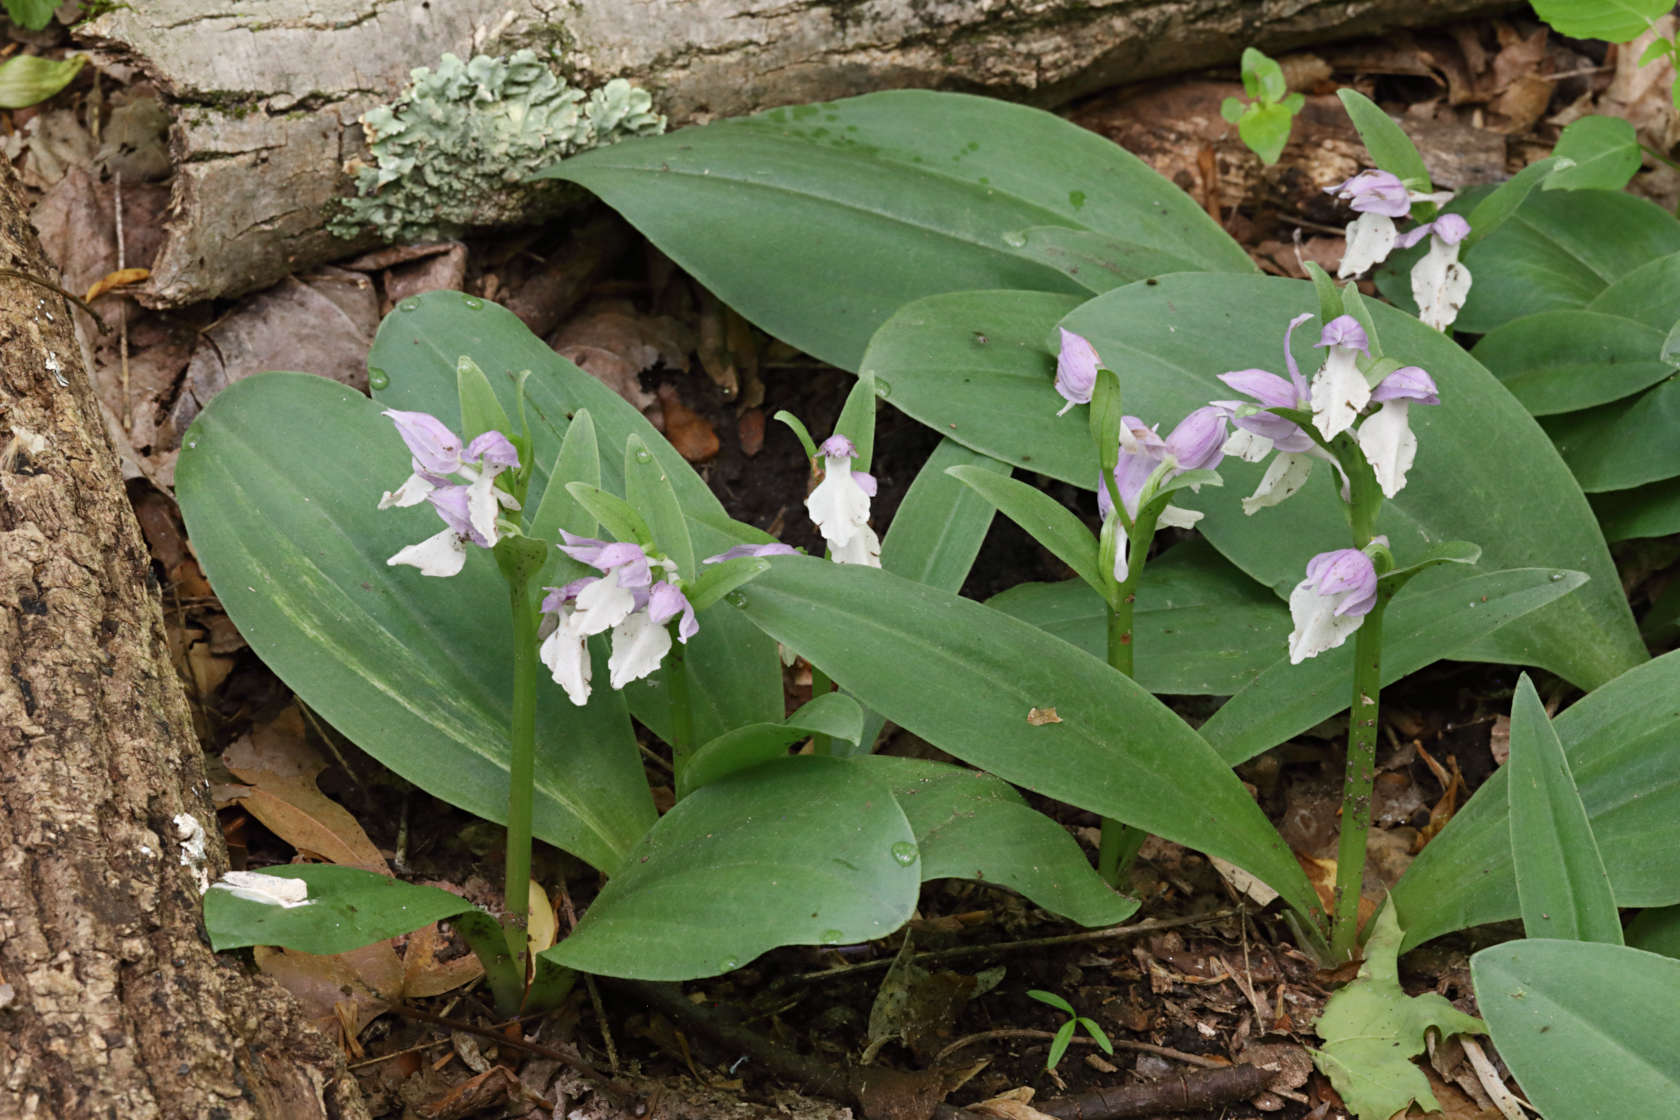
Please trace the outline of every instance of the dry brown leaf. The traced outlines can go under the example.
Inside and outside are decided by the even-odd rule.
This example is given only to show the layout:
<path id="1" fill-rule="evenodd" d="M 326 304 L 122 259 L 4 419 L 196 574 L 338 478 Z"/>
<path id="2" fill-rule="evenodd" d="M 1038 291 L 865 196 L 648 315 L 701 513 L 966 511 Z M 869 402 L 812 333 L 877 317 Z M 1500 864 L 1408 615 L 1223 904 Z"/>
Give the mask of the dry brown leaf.
<path id="1" fill-rule="evenodd" d="M 1006 1120 L 1055 1120 L 1052 1116 L 1031 1106 L 1030 1102 L 1035 1094 L 1031 1087 L 1023 1086 L 983 1101 L 968 1106 L 969 1110 Z"/>
<path id="2" fill-rule="evenodd" d="M 236 801 L 273 832 L 302 852 L 337 864 L 391 874 L 383 856 L 349 812 L 319 791 L 315 779 L 327 765 L 307 743 L 302 719 L 294 705 L 273 722 L 257 727 L 234 742 L 222 755 L 223 764 L 246 785 L 230 792 Z"/>
<path id="3" fill-rule="evenodd" d="M 337 1019 L 335 1007 L 347 998 L 355 1003 L 356 1013 L 351 1038 L 402 997 L 404 970 L 388 940 L 342 954 L 322 956 L 268 947 L 256 947 L 253 951 L 257 967 L 285 987 L 320 1025 L 329 1029 Z"/>
<path id="4" fill-rule="evenodd" d="M 150 273 L 148 268 L 125 268 L 107 274 L 89 287 L 84 298 L 86 302 L 91 303 L 102 295 L 116 288 L 129 286 L 143 281 L 149 277 Z"/>
<path id="5" fill-rule="evenodd" d="M 535 880 L 529 882 L 527 934 L 531 954 L 539 953 L 553 946 L 556 942 L 558 931 L 558 919 L 554 908 L 544 890 Z"/>
<path id="6" fill-rule="evenodd" d="M 483 975 L 483 966 L 477 956 L 470 952 L 447 961 L 440 961 L 436 955 L 446 942 L 434 922 L 408 936 L 403 959 L 402 995 L 410 999 L 433 997 L 458 988 Z"/>
<path id="7" fill-rule="evenodd" d="M 686 326 L 672 317 L 641 314 L 623 300 L 600 300 L 590 304 L 568 321 L 551 341 L 553 349 L 600 380 L 639 409 L 646 411 L 655 399 L 641 387 L 638 375 L 659 365 L 686 372 L 692 347 Z"/>
<path id="8" fill-rule="evenodd" d="M 721 445 L 719 438 L 709 422 L 682 402 L 674 386 L 663 384 L 658 389 L 658 398 L 664 417 L 664 433 L 667 440 L 690 462 L 704 462 L 717 454 Z"/>
<path id="9" fill-rule="evenodd" d="M 459 1120 L 494 1108 L 500 1115 L 509 1105 L 522 1101 L 526 1095 L 524 1085 L 504 1066 L 494 1066 L 452 1087 L 439 1097 L 419 1104 L 414 1111 L 427 1120 Z"/>

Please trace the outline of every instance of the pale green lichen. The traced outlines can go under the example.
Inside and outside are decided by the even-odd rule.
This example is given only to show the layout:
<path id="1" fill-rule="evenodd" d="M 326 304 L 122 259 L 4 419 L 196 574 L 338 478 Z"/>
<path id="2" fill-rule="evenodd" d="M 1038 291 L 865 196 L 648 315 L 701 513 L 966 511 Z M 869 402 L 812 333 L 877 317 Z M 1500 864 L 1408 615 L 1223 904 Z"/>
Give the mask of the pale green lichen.
<path id="1" fill-rule="evenodd" d="M 412 71 L 413 84 L 395 103 L 370 110 L 360 118 L 370 143 L 372 161 L 352 167 L 358 197 L 344 199 L 328 227 L 337 237 L 354 237 L 370 227 L 389 242 L 449 237 L 469 228 L 493 226 L 530 213 L 542 194 L 558 187 L 527 182 L 533 173 L 581 150 L 665 130 L 666 118 L 652 111 L 651 95 L 618 78 L 586 94 L 558 77 L 532 50 L 521 50 L 505 58 L 477 55 L 467 62 L 445 53 L 435 71 L 423 66 Z"/>

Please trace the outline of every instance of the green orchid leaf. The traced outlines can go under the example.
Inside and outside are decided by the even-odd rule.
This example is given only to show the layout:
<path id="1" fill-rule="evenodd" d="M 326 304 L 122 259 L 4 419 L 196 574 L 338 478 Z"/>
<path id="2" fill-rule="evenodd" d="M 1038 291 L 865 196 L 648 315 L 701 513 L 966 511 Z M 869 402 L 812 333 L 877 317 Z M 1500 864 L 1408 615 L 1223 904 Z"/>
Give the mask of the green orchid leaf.
<path id="1" fill-rule="evenodd" d="M 1626 187 L 1641 166 L 1642 155 L 1633 125 L 1625 119 L 1589 114 L 1576 120 L 1565 127 L 1554 148 L 1554 154 L 1573 161 L 1574 166 L 1552 172 L 1543 184 L 1546 190 L 1594 189 L 1619 191 Z"/>
<path id="2" fill-rule="evenodd" d="M 969 486 L 1012 520 L 1071 569 L 1100 595 L 1104 595 L 1110 582 L 1099 568 L 1097 542 L 1082 521 L 1053 498 L 1027 483 L 975 467 L 952 467 L 949 472 L 960 481 Z"/>
<path id="3" fill-rule="evenodd" d="M 1358 132 L 1374 164 L 1408 182 L 1412 189 L 1428 192 L 1433 190 L 1427 169 L 1416 147 L 1401 127 L 1370 99 L 1350 88 L 1338 89 L 1338 96 Z"/>
<path id="4" fill-rule="evenodd" d="M 1671 653 L 1626 672 L 1561 712 L 1553 721 L 1600 849 L 1610 855 L 1607 866 L 1615 899 L 1620 906 L 1663 906 L 1680 902 L 1680 869 L 1672 855 L 1680 843 L 1680 783 L 1675 780 L 1672 745 L 1680 730 L 1680 710 L 1673 699 L 1680 694 L 1680 653 Z M 1417 858 L 1394 888 L 1391 898 L 1407 931 L 1408 947 L 1450 931 L 1517 917 L 1520 909 L 1510 846 L 1508 767 L 1496 771 Z"/>
<path id="5" fill-rule="evenodd" d="M 506 587 L 490 555 L 470 554 L 462 573 L 443 581 L 387 565 L 388 556 L 440 530 L 430 506 L 379 511 L 379 496 L 411 472 L 407 450 L 378 405 L 332 381 L 304 374 L 273 373 L 238 381 L 215 398 L 188 431 L 177 469 L 178 497 L 196 552 L 222 604 L 251 647 L 310 707 L 369 754 L 413 784 L 487 820 L 502 822 L 507 808 L 512 630 Z M 534 834 L 609 872 L 655 817 L 621 695 L 600 687 L 581 710 L 555 687 L 539 689 Z M 454 359 L 435 370 L 442 417 L 455 405 Z"/>
<path id="6" fill-rule="evenodd" d="M 872 333 L 905 303 L 935 293 L 978 286 L 1072 293 L 1077 286 L 1062 273 L 1022 254 L 1022 230 L 1048 225 L 1096 231 L 1192 260 L 1198 268 L 1252 272 L 1249 258 L 1190 198 L 1117 145 L 1051 114 L 993 99 L 908 90 L 785 108 L 659 136 L 629 140 L 576 155 L 544 173 L 577 183 L 601 197 L 710 290 L 767 332 L 840 367 L 855 370 Z M 822 278 L 820 283 L 788 283 L 788 276 Z"/>
<path id="7" fill-rule="evenodd" d="M 847 760 L 805 756 L 736 772 L 694 791 L 663 816 L 631 852 L 570 935 L 542 955 L 561 965 L 596 974 L 654 980 L 692 979 L 732 971 L 772 948 L 793 944 L 845 944 L 883 938 L 913 914 L 920 884 L 919 852 L 910 825 L 889 789 Z"/>
<path id="8" fill-rule="evenodd" d="M 1680 477 L 1628 490 L 1589 494 L 1592 507 L 1607 540 L 1613 542 L 1631 539 L 1664 536 L 1680 532 Z"/>
<path id="9" fill-rule="evenodd" d="M 1554 155 L 1530 165 L 1482 197 L 1468 213 L 1470 232 L 1460 244 L 1461 252 L 1466 252 L 1480 241 L 1493 234 L 1513 216 L 1534 190 L 1557 175 L 1567 175 L 1573 168 L 1572 162 Z"/>
<path id="10" fill-rule="evenodd" d="M 204 920 L 213 950 L 218 952 L 256 945 L 276 946 L 317 955 L 338 954 L 391 938 L 476 909 L 473 904 L 458 895 L 433 887 L 406 883 L 376 872 L 327 864 L 276 866 L 254 874 L 283 881 L 302 881 L 307 893 L 302 901 L 289 904 L 262 900 L 270 891 L 242 886 L 236 890 L 223 880 L 214 884 L 204 897 Z"/>
<path id="11" fill-rule="evenodd" d="M 1601 1116 L 1655 1117 L 1669 1114 L 1680 1096 L 1680 1022 L 1672 1012 L 1680 1001 L 1680 961 L 1621 945 L 1526 938 L 1481 950 L 1471 957 L 1471 972 L 1479 1006 L 1498 1048 L 1532 1105 L 1549 1120 L 1585 1120 Z M 1607 1101 L 1606 1086 L 1613 1086 L 1613 1096 Z"/>
<path id="12" fill-rule="evenodd" d="M 526 529 L 532 538 L 546 542 L 558 542 L 562 530 L 582 537 L 593 538 L 598 528 L 598 520 L 562 486 L 549 486 L 544 489 L 541 502 L 537 505 Z M 591 487 L 600 488 L 601 465 L 595 428 L 587 410 L 579 410 L 568 427 L 548 476 L 572 480 Z"/>
<path id="13" fill-rule="evenodd" d="M 1020 255 L 1051 267 L 1088 292 L 1096 294 L 1152 276 L 1185 271 L 1206 271 L 1206 265 L 1163 247 L 1136 243 L 1108 233 L 1060 226 L 1036 226 L 1016 234 L 1023 243 L 1015 248 Z"/>
<path id="14" fill-rule="evenodd" d="M 668 474 L 640 436 L 633 436 L 627 441 L 625 452 L 626 499 L 633 510 L 644 511 L 654 544 L 677 565 L 678 574 L 686 581 L 696 578 L 696 560 L 684 513 Z"/>
<path id="15" fill-rule="evenodd" d="M 1661 358 L 1664 334 L 1638 321 L 1615 315 L 1575 307 L 1538 313 L 1514 320 L 1482 336 L 1470 354 L 1487 367 L 1534 416 L 1545 416 L 1591 408 L 1629 397 L 1673 375 L 1679 362 Z"/>
<path id="16" fill-rule="evenodd" d="M 1546 418 L 1542 423 L 1582 489 L 1589 493 L 1629 489 L 1680 476 L 1680 443 L 1672 438 L 1680 419 L 1680 381 L 1671 377 L 1633 396 L 1588 410 Z"/>
<path id="17" fill-rule="evenodd" d="M 787 756 L 787 747 L 816 735 L 821 735 L 856 744 L 863 729 L 863 712 L 854 700 L 841 694 L 829 693 L 816 696 L 780 724 L 755 724 L 737 728 L 701 746 L 678 776 L 677 796 L 685 797 L 694 790 L 736 772 Z"/>
<path id="18" fill-rule="evenodd" d="M 1532 682 L 1523 674 L 1513 699 L 1510 725 L 1509 798 L 1510 837 L 1514 871 L 1525 932 L 1529 936 L 1623 944 L 1622 928 L 1609 877 L 1565 754 Z"/>

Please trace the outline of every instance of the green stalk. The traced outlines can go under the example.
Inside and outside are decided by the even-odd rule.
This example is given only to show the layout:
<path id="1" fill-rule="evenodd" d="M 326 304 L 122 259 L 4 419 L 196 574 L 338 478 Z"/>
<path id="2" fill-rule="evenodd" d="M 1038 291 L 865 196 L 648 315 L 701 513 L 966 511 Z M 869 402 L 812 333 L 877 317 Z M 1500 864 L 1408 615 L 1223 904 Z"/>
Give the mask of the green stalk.
<path id="1" fill-rule="evenodd" d="M 511 749 L 503 923 L 514 960 L 521 963 L 521 974 L 526 954 L 532 838 L 536 693 L 538 678 L 538 615 L 531 600 L 529 575 L 508 580 L 513 623 L 513 689 L 510 728 Z"/>
<path id="2" fill-rule="evenodd" d="M 693 718 L 690 698 L 689 679 L 684 646 L 677 642 L 668 656 L 665 669 L 670 699 L 672 735 L 673 770 L 680 789 L 682 776 L 695 747 L 693 740 Z"/>
<path id="3" fill-rule="evenodd" d="M 1128 532 L 1128 578 L 1118 584 L 1115 603 L 1111 605 L 1107 622 L 1107 660 L 1111 666 L 1129 678 L 1134 676 L 1135 594 L 1152 542 L 1160 512 L 1159 506 L 1154 503 L 1140 510 L 1139 516 Z M 1099 875 L 1112 887 L 1119 887 L 1121 879 L 1148 834 L 1116 820 L 1104 818 L 1101 825 L 1098 864 Z"/>
<path id="4" fill-rule="evenodd" d="M 1356 633 L 1354 682 L 1352 696 L 1331 937 L 1333 960 L 1351 960 L 1358 946 L 1358 910 L 1362 889 L 1368 835 L 1371 824 L 1380 687 L 1382 624 L 1389 594 L 1381 591 Z"/>

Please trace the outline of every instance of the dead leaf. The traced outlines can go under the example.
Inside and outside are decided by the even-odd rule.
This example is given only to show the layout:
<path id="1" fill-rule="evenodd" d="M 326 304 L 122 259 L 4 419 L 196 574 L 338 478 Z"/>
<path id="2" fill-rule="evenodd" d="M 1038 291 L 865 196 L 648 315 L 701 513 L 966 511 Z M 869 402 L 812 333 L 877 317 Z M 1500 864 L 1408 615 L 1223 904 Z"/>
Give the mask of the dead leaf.
<path id="1" fill-rule="evenodd" d="M 132 285 L 146 280 L 150 274 L 150 270 L 146 268 L 125 268 L 107 274 L 89 287 L 84 298 L 86 302 L 91 303 L 105 293 L 117 288 Z"/>
<path id="2" fill-rule="evenodd" d="M 1054 706 L 1045 708 L 1036 707 L 1029 709 L 1026 719 L 1030 726 L 1043 726 L 1051 724 L 1057 724 L 1063 722 Z"/>
<path id="3" fill-rule="evenodd" d="M 529 883 L 528 904 L 527 935 L 531 954 L 539 953 L 554 945 L 558 931 L 558 923 L 555 910 L 543 888 L 534 880 Z"/>
<path id="4" fill-rule="evenodd" d="M 525 1100 L 526 1092 L 521 1082 L 505 1066 L 494 1066 L 452 1087 L 439 1098 L 416 1105 L 415 1112 L 428 1120 L 457 1120 L 493 1109 L 499 1114 L 510 1105 Z"/>
<path id="5" fill-rule="evenodd" d="M 1031 1087 L 1023 1086 L 983 1101 L 968 1106 L 969 1110 L 1006 1120 L 1056 1120 L 1050 1115 L 1032 1107 L 1030 1103 L 1035 1094 Z"/>
<path id="6" fill-rule="evenodd" d="M 737 433 L 740 446 L 744 455 L 749 458 L 756 456 L 763 447 L 766 425 L 765 417 L 762 408 L 751 407 L 741 413 L 737 422 Z"/>
<path id="7" fill-rule="evenodd" d="M 640 410 L 646 411 L 655 399 L 640 386 L 639 375 L 660 365 L 686 372 L 691 345 L 686 327 L 676 318 L 641 314 L 623 300 L 602 300 L 591 303 L 569 321 L 551 341 L 553 349 L 600 380 Z"/>
<path id="8" fill-rule="evenodd" d="M 410 999 L 433 997 L 458 988 L 482 975 L 483 967 L 477 956 L 470 952 L 446 961 L 439 961 L 437 952 L 446 942 L 437 925 L 433 923 L 409 935 L 403 957 L 402 995 Z"/>
<path id="9" fill-rule="evenodd" d="M 306 741 L 301 715 L 295 706 L 287 709 L 281 717 L 236 740 L 222 755 L 222 762 L 246 785 L 228 791 L 234 800 L 298 851 L 337 864 L 391 874 L 383 856 L 349 812 L 319 791 L 315 779 L 327 765 Z"/>
<path id="10" fill-rule="evenodd" d="M 704 462 L 717 454 L 721 445 L 719 438 L 709 422 L 682 402 L 676 388 L 669 384 L 661 384 L 657 394 L 664 417 L 664 433 L 668 441 L 690 462 Z"/>
<path id="11" fill-rule="evenodd" d="M 356 1012 L 348 1033 L 352 1038 L 402 997 L 403 968 L 388 940 L 342 954 L 322 956 L 268 947 L 257 947 L 252 951 L 259 970 L 275 979 L 301 1003 L 311 1018 L 328 1030 L 337 1019 L 335 1007 L 345 999 L 353 1002 Z"/>
<path id="12" fill-rule="evenodd" d="M 387 312 L 403 299 L 434 291 L 461 291 L 465 285 L 467 261 L 467 247 L 461 242 L 449 242 L 441 246 L 442 251 L 429 253 L 416 259 L 393 264 L 384 273 L 384 300 L 383 311 Z"/>
<path id="13" fill-rule="evenodd" d="M 1496 765 L 1503 766 L 1508 761 L 1510 750 L 1510 721 L 1506 715 L 1495 716 L 1490 732 L 1490 752 Z"/>

